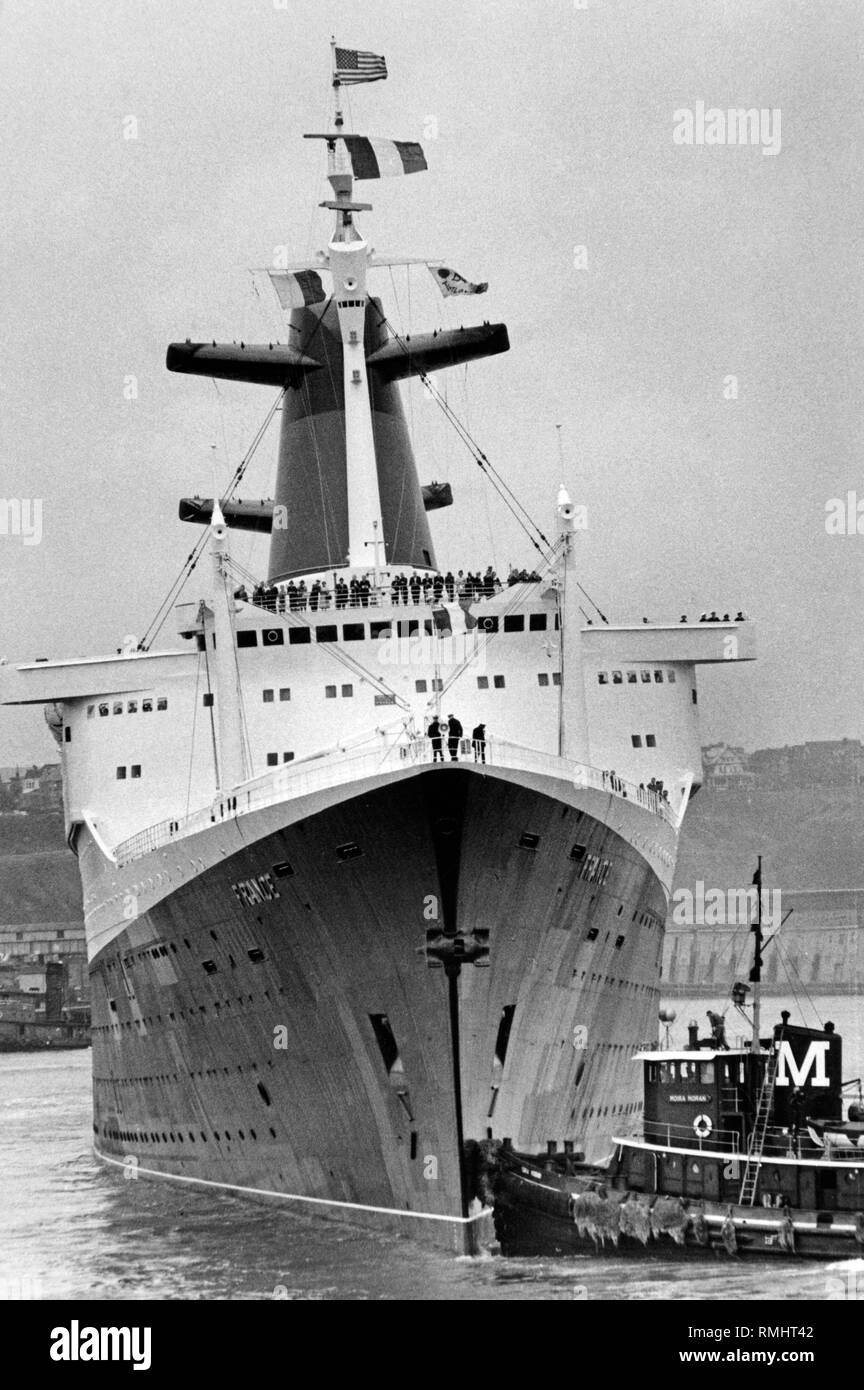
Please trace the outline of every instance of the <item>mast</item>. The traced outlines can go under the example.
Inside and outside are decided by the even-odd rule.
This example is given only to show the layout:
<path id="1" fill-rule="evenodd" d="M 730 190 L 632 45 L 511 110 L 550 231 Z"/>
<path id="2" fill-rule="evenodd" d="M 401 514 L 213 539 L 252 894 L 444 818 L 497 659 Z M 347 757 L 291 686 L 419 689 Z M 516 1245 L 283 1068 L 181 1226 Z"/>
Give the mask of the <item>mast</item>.
<path id="1" fill-rule="evenodd" d="M 228 565 L 229 557 L 228 532 L 219 503 L 218 493 L 214 493 L 214 503 L 210 532 L 210 550 L 212 562 L 212 591 L 215 680 L 215 701 L 218 735 L 217 795 L 228 793 L 246 778 L 246 761 L 244 756 L 242 722 L 238 692 L 233 617 L 233 587 Z"/>
<path id="2" fill-rule="evenodd" d="M 585 765 L 589 762 L 588 751 L 587 705 L 585 694 L 582 655 L 582 626 L 576 589 L 574 545 L 575 523 L 575 509 L 562 482 L 557 499 L 557 513 L 561 546 L 559 599 L 560 625 L 559 635 L 561 684 L 559 691 L 559 755 Z"/>
<path id="3" fill-rule="evenodd" d="M 750 926 L 754 936 L 754 959 L 749 978 L 754 987 L 753 992 L 753 1031 L 751 1049 L 755 1054 L 761 1052 L 760 1035 L 761 974 L 763 937 L 762 928 L 762 856 L 758 855 L 758 868 L 752 881 L 757 888 L 757 904 L 756 921 Z"/>
<path id="4" fill-rule="evenodd" d="M 365 347 L 368 244 L 354 226 L 354 213 L 372 208 L 370 204 L 353 202 L 353 170 L 347 148 L 343 140 L 328 141 L 328 179 L 335 198 L 321 204 L 335 212 L 335 227 L 327 249 L 343 349 L 343 368 L 348 518 L 348 566 L 366 568 L 369 544 L 374 543 L 374 565 L 378 568 L 378 543 L 384 548 L 383 565 L 387 564 Z M 332 85 L 334 97 L 334 132 L 341 135 L 344 125 L 341 103 L 341 84 L 337 76 L 335 39 L 331 38 Z"/>

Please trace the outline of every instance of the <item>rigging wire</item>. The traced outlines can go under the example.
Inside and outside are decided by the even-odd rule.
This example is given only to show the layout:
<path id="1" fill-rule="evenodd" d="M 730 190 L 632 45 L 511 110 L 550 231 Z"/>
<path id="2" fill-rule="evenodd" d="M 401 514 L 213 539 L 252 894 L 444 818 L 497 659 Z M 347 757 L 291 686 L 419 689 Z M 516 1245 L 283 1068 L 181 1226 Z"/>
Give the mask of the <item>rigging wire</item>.
<path id="1" fill-rule="evenodd" d="M 534 547 L 545 559 L 551 546 L 548 539 L 480 448 L 477 442 L 452 409 L 426 373 L 420 372 L 419 376 L 425 387 L 469 451 L 477 464 L 486 475 Z M 398 334 L 393 323 L 379 310 L 381 322 L 409 356 L 411 351 L 409 341 Z"/>
<path id="2" fill-rule="evenodd" d="M 162 627 L 179 593 L 196 567 L 208 539 L 208 529 L 205 528 L 202 535 L 196 543 L 156 612 L 138 646 L 138 650 L 148 651 Z M 230 500 L 246 471 L 288 389 L 283 387 L 269 408 L 246 454 L 236 469 L 228 488 L 220 501 L 224 502 Z"/>

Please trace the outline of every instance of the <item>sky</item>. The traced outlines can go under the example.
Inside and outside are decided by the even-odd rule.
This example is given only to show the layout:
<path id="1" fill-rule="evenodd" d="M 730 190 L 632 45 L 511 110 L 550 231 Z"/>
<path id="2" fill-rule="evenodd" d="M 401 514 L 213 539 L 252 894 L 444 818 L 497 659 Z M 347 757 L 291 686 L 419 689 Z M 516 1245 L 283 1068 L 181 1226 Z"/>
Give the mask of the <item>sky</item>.
<path id="1" fill-rule="evenodd" d="M 272 402 L 271 388 L 169 375 L 163 364 L 168 342 L 186 337 L 267 341 L 280 334 L 278 308 L 256 267 L 313 254 L 329 237 L 323 150 L 301 134 L 326 128 L 331 32 L 340 44 L 385 54 L 389 80 L 350 90 L 349 123 L 356 132 L 422 142 L 429 172 L 360 186 L 374 210 L 360 224 L 379 252 L 445 259 L 470 279 L 490 282 L 484 299 L 444 303 L 425 269 L 374 272 L 389 316 L 404 332 L 487 319 L 508 323 L 511 352 L 435 378 L 479 444 L 547 534 L 561 480 L 589 515 L 579 543 L 581 581 L 613 623 L 744 609 L 758 625 L 758 662 L 700 670 L 703 740 L 762 746 L 861 735 L 863 534 L 825 529 L 831 499 L 864 496 L 861 462 L 862 292 L 861 60 L 864 13 L 859 0 L 537 0 L 435 0 L 183 0 L 5 0 L 0 11 L 1 263 L 6 328 L 0 343 L 0 499 L 41 505 L 41 539 L 29 545 L 0 511 L 0 656 L 11 662 L 114 651 L 128 633 L 142 636 L 199 533 L 176 519 L 179 497 L 225 486 Z M 420 383 L 404 387 L 421 482 L 449 480 L 456 505 L 431 517 L 439 563 L 455 568 L 533 564 L 534 553 Z M 699 108 L 760 110 L 767 123 L 757 144 L 677 143 L 673 134 Z M 0 765 L 56 755 L 39 712 L 0 710 Z M 240 495 L 270 496 L 278 435 L 270 428 Z M 237 559 L 258 572 L 266 564 L 266 542 L 234 533 Z M 158 645 L 174 645 L 170 618 Z"/>

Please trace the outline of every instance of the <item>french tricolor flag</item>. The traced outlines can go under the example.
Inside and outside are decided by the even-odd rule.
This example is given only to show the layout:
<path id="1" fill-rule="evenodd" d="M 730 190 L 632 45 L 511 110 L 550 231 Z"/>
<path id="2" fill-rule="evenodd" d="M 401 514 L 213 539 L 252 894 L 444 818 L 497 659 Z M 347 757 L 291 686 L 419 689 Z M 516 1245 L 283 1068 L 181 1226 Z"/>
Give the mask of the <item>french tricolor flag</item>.
<path id="1" fill-rule="evenodd" d="M 344 135 L 340 137 L 344 142 L 351 163 L 354 179 L 361 180 L 408 174 L 425 170 L 428 166 L 420 143 L 350 135 Z"/>

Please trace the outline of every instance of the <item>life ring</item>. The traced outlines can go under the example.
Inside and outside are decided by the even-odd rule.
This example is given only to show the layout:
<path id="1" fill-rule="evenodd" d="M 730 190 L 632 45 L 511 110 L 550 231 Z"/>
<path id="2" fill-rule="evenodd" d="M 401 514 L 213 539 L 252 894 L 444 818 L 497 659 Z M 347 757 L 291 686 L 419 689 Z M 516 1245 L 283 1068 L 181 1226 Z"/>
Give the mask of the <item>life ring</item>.
<path id="1" fill-rule="evenodd" d="M 713 1128 L 712 1119 L 705 1113 L 696 1116 L 693 1122 L 693 1128 L 697 1137 L 701 1139 L 705 1139 L 709 1137 Z"/>

